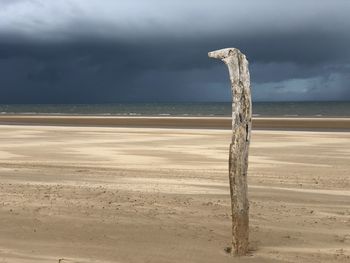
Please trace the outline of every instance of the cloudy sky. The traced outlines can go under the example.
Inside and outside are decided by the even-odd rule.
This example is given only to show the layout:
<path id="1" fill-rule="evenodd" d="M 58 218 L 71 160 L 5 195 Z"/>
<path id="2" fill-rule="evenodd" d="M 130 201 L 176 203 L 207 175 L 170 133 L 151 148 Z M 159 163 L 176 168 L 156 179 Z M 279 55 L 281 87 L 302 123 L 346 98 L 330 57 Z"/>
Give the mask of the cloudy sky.
<path id="1" fill-rule="evenodd" d="M 227 70 L 221 62 L 207 58 L 207 51 L 228 47 L 236 47 L 246 54 L 250 62 L 253 96 L 254 101 L 339 100 L 350 100 L 350 0 L 250 0 L 243 1 L 229 0 L 54 0 L 0 0 L 0 103 L 106 103 L 132 101 L 230 101 L 230 96 Z"/>

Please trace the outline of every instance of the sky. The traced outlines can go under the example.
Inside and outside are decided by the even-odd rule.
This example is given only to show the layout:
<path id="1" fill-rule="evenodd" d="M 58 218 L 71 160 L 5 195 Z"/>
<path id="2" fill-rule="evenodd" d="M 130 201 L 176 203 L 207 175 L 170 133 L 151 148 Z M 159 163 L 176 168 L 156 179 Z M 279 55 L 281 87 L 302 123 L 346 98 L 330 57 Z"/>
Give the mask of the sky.
<path id="1" fill-rule="evenodd" d="M 21 103 L 109 103 L 124 102 L 231 101 L 230 88 L 227 69 L 221 61 L 209 59 L 207 55 L 208 51 L 230 47 L 239 48 L 249 59 L 253 101 L 293 101 L 350 100 L 350 0 L 247 0 L 243 1 L 229 0 L 20 0 L 0 0 L 0 103 L 6 104 Z"/>

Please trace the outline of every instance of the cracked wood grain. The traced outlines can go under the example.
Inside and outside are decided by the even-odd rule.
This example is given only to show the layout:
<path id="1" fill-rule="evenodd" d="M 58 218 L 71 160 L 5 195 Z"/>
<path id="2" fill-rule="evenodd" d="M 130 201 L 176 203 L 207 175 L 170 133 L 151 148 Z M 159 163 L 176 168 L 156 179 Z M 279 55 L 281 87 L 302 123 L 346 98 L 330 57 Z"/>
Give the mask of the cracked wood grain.
<path id="1" fill-rule="evenodd" d="M 232 253 L 236 255 L 244 255 L 248 252 L 249 240 L 249 203 L 247 193 L 247 176 L 249 148 L 251 134 L 252 120 L 252 107 L 250 85 L 250 76 L 246 56 L 237 49 L 233 48 L 227 48 L 207 53 L 209 57 L 222 60 L 228 67 L 231 84 L 232 98 L 232 141 L 230 145 L 229 160 L 229 175 L 232 215 Z"/>

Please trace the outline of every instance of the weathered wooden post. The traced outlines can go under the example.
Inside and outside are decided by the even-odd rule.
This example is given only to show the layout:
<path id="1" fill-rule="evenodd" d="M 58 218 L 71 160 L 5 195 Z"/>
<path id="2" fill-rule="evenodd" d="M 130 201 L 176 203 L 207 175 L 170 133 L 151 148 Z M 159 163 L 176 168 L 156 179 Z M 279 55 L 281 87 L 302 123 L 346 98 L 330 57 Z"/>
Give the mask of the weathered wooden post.
<path id="1" fill-rule="evenodd" d="M 238 49 L 232 48 L 227 48 L 207 53 L 212 58 L 221 59 L 228 67 L 231 84 L 232 96 L 232 141 L 230 145 L 229 162 L 229 176 L 232 212 L 232 253 L 236 255 L 244 255 L 248 252 L 249 238 L 249 204 L 247 196 L 247 180 L 248 158 L 250 140 L 252 107 L 250 85 L 250 78 L 247 58 Z"/>

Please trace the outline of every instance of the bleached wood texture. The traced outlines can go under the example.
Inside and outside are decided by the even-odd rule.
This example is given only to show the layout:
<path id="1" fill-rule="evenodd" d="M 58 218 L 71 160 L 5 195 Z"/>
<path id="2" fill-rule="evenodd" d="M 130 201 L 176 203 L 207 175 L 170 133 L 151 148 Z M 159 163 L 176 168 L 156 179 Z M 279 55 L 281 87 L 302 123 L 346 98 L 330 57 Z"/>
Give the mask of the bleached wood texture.
<path id="1" fill-rule="evenodd" d="M 249 204 L 247 194 L 247 177 L 248 161 L 250 138 L 251 131 L 252 109 L 250 85 L 250 78 L 248 66 L 248 62 L 245 55 L 241 53 L 238 49 L 232 48 L 227 48 L 207 53 L 210 57 L 222 60 L 228 67 L 231 84 L 232 98 L 232 141 L 230 145 L 229 160 L 229 176 L 232 212 L 232 252 L 236 255 L 244 255 L 248 252 L 249 240 Z"/>

